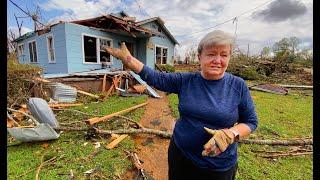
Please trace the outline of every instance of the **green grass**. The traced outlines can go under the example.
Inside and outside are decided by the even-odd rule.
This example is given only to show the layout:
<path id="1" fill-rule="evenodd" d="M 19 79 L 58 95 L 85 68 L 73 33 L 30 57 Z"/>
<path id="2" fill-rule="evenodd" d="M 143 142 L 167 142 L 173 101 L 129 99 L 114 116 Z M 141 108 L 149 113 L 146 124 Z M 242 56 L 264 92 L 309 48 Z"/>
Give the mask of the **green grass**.
<path id="1" fill-rule="evenodd" d="M 280 139 L 304 137 L 312 137 L 312 109 L 313 103 L 312 96 L 306 96 L 302 93 L 293 93 L 286 96 L 254 91 L 250 91 L 255 104 L 259 122 L 258 128 L 249 138 L 266 139 Z M 259 157 L 257 153 L 252 151 L 257 150 L 280 151 L 286 151 L 290 150 L 290 147 L 253 145 L 240 144 L 238 154 L 239 152 L 239 166 L 237 178 L 245 180 L 250 179 L 312 179 L 312 163 L 313 159 L 311 155 L 295 157 L 284 157 L 276 159 L 268 159 Z M 169 97 L 170 106 L 173 107 L 174 116 L 176 117 L 180 116 L 177 112 L 178 97 L 174 94 L 170 94 Z"/>
<path id="2" fill-rule="evenodd" d="M 126 156 L 124 150 L 132 151 L 135 150 L 134 143 L 130 136 L 125 139 L 115 148 L 111 150 L 107 150 L 104 146 L 110 142 L 110 138 L 106 137 L 94 137 L 90 140 L 86 139 L 87 135 L 86 132 L 63 132 L 57 140 L 33 143 L 28 143 L 8 142 L 9 146 L 7 150 L 8 173 L 7 174 L 8 179 L 34 179 L 37 170 L 34 170 L 22 177 L 16 177 L 31 169 L 36 168 L 40 165 L 41 159 L 44 153 L 44 161 L 54 157 L 60 158 L 56 162 L 41 168 L 40 179 L 67 179 L 67 174 L 72 170 L 77 179 L 85 179 L 84 172 L 93 168 L 99 167 L 99 174 L 109 179 L 113 179 L 126 172 L 126 170 L 133 165 Z M 58 120 L 63 123 L 77 121 L 81 121 L 91 117 L 109 114 L 128 108 L 146 101 L 147 96 L 137 97 L 121 97 L 113 96 L 103 102 L 97 103 L 90 103 L 79 107 L 73 108 L 93 115 L 86 116 L 68 111 L 55 112 Z M 125 128 L 127 123 L 115 117 L 107 122 L 98 123 L 99 128 Z M 140 108 L 124 115 L 138 121 L 143 114 L 145 108 Z M 101 142 L 101 147 L 97 149 L 96 157 L 87 158 L 96 151 L 93 144 L 96 141 Z M 84 123 L 79 123 L 71 125 L 75 127 L 85 127 Z M 47 148 L 43 147 L 46 143 L 50 144 Z"/>
<path id="3" fill-rule="evenodd" d="M 168 98 L 169 100 L 169 106 L 171 109 L 173 113 L 173 117 L 175 117 L 177 119 L 179 117 L 178 104 L 179 103 L 178 100 L 178 96 L 175 94 L 169 94 Z"/>

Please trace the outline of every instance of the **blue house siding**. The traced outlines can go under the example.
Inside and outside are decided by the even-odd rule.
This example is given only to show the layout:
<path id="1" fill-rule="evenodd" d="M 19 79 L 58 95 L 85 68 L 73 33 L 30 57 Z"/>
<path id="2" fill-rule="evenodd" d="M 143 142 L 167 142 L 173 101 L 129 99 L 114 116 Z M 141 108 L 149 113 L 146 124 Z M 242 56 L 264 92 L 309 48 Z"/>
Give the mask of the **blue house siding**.
<path id="1" fill-rule="evenodd" d="M 145 49 L 148 47 L 146 47 L 148 39 L 146 38 L 142 39 L 139 39 L 137 43 L 137 59 L 139 59 L 142 63 L 147 64 L 146 55 L 147 50 Z"/>
<path id="2" fill-rule="evenodd" d="M 51 31 L 47 33 L 43 34 L 39 36 L 37 34 L 20 42 L 18 42 L 18 45 L 23 44 L 24 46 L 24 56 L 20 56 L 19 58 L 19 62 L 22 63 L 27 63 L 36 64 L 43 68 L 45 74 L 46 73 L 67 73 L 68 71 L 67 64 L 67 60 L 65 44 L 65 35 L 64 24 L 59 24 L 57 25 L 52 27 Z M 53 41 L 55 58 L 56 62 L 54 63 L 49 63 L 48 55 L 47 38 L 48 34 L 53 36 Z M 37 58 L 37 62 L 35 63 L 31 63 L 30 61 L 29 48 L 29 42 L 36 40 Z"/>
<path id="3" fill-rule="evenodd" d="M 97 38 L 97 40 L 100 38 L 111 40 L 111 45 L 116 48 L 120 48 L 120 42 L 124 41 L 132 43 L 133 47 L 133 51 L 132 55 L 136 57 L 143 63 L 154 69 L 156 49 L 157 46 L 167 48 L 167 63 L 172 65 L 176 40 L 172 39 L 170 35 L 165 33 L 166 32 L 156 20 L 142 25 L 144 27 L 153 31 L 160 31 L 161 35 L 148 38 L 144 37 L 135 38 L 131 36 L 102 31 L 97 28 L 90 27 L 69 22 L 60 23 L 52 26 L 50 32 L 38 36 L 37 33 L 33 33 L 27 34 L 17 39 L 18 45 L 23 44 L 24 46 L 24 52 L 22 56 L 18 57 L 20 63 L 30 63 L 29 46 L 28 42 L 35 40 L 37 49 L 37 63 L 32 63 L 41 66 L 46 74 L 67 73 L 71 73 L 89 71 L 96 69 L 101 69 L 102 65 L 97 58 L 97 62 L 90 63 L 84 61 L 84 49 L 83 38 L 85 35 Z M 53 43 L 55 62 L 49 62 L 47 36 L 53 36 Z M 122 69 L 123 65 L 120 61 L 113 57 L 111 57 L 112 64 L 110 65 L 111 69 Z"/>
<path id="4" fill-rule="evenodd" d="M 158 46 L 166 47 L 168 48 L 167 63 L 168 64 L 173 64 L 174 49 L 175 45 L 169 38 L 162 28 L 161 29 L 161 34 L 159 38 L 159 36 L 155 36 L 150 38 L 147 44 L 147 48 L 146 57 L 147 61 L 145 64 L 152 68 L 154 68 L 155 60 L 155 55 L 156 51 L 155 47 Z M 154 22 L 150 22 L 143 25 L 142 26 L 146 28 L 150 29 L 154 31 L 158 31 L 159 26 L 158 23 Z"/>
<path id="5" fill-rule="evenodd" d="M 69 73 L 87 71 L 94 69 L 98 69 L 102 67 L 100 63 L 84 63 L 83 40 L 83 35 L 86 35 L 96 37 L 100 37 L 112 40 L 112 46 L 118 48 L 120 47 L 119 44 L 122 41 L 130 42 L 133 43 L 133 47 L 134 51 L 133 55 L 136 56 L 138 47 L 137 46 L 137 40 L 134 38 L 125 36 L 121 36 L 113 33 L 104 32 L 96 29 L 81 25 L 70 23 L 66 23 L 66 32 L 67 36 L 66 41 L 67 56 L 68 60 L 68 65 Z M 122 69 L 122 65 L 121 61 L 117 60 L 116 58 L 112 57 L 113 65 L 110 67 Z"/>

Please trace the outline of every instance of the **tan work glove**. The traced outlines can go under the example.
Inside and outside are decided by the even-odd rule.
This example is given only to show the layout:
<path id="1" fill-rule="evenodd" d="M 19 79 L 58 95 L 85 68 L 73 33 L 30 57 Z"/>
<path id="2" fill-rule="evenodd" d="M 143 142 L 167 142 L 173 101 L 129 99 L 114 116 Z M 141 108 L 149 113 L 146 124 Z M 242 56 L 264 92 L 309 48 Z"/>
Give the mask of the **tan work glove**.
<path id="1" fill-rule="evenodd" d="M 117 58 L 125 62 L 127 62 L 131 60 L 133 58 L 131 54 L 127 48 L 124 42 L 122 42 L 120 48 L 121 49 L 115 48 L 114 48 L 107 46 L 103 46 L 103 50 L 104 48 L 108 53 Z"/>
<path id="2" fill-rule="evenodd" d="M 228 129 L 214 130 L 204 127 L 204 129 L 210 134 L 214 136 L 204 145 L 204 149 L 202 153 L 203 156 L 216 156 L 225 151 L 229 145 L 233 143 L 234 141 L 235 135 Z"/>

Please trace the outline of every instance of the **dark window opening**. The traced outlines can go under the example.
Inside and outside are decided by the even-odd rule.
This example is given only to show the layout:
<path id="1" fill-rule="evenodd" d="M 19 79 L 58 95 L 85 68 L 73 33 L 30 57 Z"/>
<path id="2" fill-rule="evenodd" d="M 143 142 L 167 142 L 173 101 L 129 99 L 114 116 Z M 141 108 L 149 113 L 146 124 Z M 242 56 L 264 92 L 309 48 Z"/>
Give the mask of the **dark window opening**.
<path id="1" fill-rule="evenodd" d="M 84 46 L 85 62 L 88 62 L 97 63 L 97 49 L 96 40 L 98 40 L 94 37 L 84 36 L 83 39 Z"/>
<path id="2" fill-rule="evenodd" d="M 37 55 L 36 42 L 34 41 L 29 43 L 29 48 L 30 62 L 37 62 Z"/>
<path id="3" fill-rule="evenodd" d="M 156 64 L 167 64 L 167 58 L 168 48 L 162 47 L 156 47 Z"/>
<path id="4" fill-rule="evenodd" d="M 161 64 L 161 48 L 160 47 L 156 47 L 156 64 Z"/>

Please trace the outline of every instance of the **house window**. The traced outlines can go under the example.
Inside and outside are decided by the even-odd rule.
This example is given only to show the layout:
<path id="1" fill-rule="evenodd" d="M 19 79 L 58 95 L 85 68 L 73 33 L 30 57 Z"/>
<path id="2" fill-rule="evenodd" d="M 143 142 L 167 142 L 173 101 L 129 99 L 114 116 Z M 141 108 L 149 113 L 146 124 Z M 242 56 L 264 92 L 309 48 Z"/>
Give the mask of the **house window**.
<path id="1" fill-rule="evenodd" d="M 47 36 L 47 43 L 48 55 L 49 63 L 53 63 L 55 62 L 54 47 L 53 36 L 51 35 L 49 36 Z"/>
<path id="2" fill-rule="evenodd" d="M 33 42 L 29 42 L 29 48 L 30 62 L 37 62 L 37 54 L 36 41 L 31 41 Z"/>
<path id="3" fill-rule="evenodd" d="M 110 54 L 105 51 L 102 47 L 103 45 L 112 46 L 112 41 L 108 39 L 98 37 L 94 37 L 86 35 L 83 36 L 84 52 L 84 58 L 85 56 L 84 62 L 87 63 L 101 63 L 112 64 L 112 59 Z"/>
<path id="4" fill-rule="evenodd" d="M 84 49 L 85 62 L 93 63 L 97 63 L 97 38 L 93 37 L 85 36 L 83 37 Z"/>
<path id="5" fill-rule="evenodd" d="M 25 45 L 21 44 L 19 45 L 18 46 L 18 56 L 23 56 L 24 54 L 24 46 Z"/>
<path id="6" fill-rule="evenodd" d="M 160 47 L 156 46 L 156 64 L 167 64 L 167 60 L 168 48 L 164 47 Z"/>
<path id="7" fill-rule="evenodd" d="M 112 64 L 111 59 L 111 55 L 105 51 L 102 47 L 105 45 L 107 46 L 111 46 L 111 41 L 106 39 L 99 39 L 100 47 L 99 51 L 100 53 L 100 61 L 101 63 Z"/>

